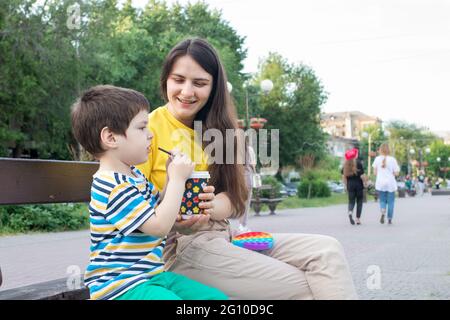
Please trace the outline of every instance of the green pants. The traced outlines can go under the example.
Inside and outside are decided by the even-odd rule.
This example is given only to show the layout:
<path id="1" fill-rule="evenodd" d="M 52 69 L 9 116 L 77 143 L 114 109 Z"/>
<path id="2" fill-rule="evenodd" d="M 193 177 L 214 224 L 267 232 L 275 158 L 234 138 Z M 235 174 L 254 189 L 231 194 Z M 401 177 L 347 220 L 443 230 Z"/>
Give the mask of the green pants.
<path id="1" fill-rule="evenodd" d="M 226 295 L 217 289 L 205 285 L 181 275 L 170 272 L 163 272 L 153 277 L 149 280 L 135 287 L 114 299 L 117 300 L 226 300 L 229 298 Z"/>

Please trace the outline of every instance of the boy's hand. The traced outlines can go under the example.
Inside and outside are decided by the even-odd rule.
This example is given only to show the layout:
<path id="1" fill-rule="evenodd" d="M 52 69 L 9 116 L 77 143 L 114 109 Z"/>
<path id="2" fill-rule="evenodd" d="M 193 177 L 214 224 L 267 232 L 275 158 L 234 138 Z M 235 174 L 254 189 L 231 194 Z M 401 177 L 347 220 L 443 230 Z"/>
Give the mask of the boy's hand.
<path id="1" fill-rule="evenodd" d="M 166 162 L 166 172 L 168 173 L 168 168 L 173 159 L 173 158 L 176 154 L 180 154 L 181 153 L 179 149 L 177 148 L 173 148 L 175 149 L 170 150 L 170 153 L 173 155 L 169 155 L 168 160 Z M 168 174 L 165 176 L 168 178 Z"/>
<path id="2" fill-rule="evenodd" d="M 185 181 L 188 179 L 194 169 L 195 165 L 185 154 L 179 153 L 175 153 L 167 165 L 167 172 L 170 179 L 179 179 Z"/>

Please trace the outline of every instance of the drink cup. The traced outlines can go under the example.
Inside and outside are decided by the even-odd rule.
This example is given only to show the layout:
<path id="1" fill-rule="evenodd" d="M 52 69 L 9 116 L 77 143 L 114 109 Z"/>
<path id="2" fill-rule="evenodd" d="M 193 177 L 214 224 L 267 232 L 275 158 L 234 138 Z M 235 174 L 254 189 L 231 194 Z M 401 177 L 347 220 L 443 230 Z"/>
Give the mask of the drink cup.
<path id="1" fill-rule="evenodd" d="M 198 197 L 199 195 L 208 184 L 210 177 L 209 171 L 194 171 L 191 175 L 186 181 L 185 188 L 180 209 L 180 212 L 182 219 L 187 219 L 191 218 L 195 214 L 203 214 L 203 209 L 199 208 L 199 203 L 201 202 Z"/>

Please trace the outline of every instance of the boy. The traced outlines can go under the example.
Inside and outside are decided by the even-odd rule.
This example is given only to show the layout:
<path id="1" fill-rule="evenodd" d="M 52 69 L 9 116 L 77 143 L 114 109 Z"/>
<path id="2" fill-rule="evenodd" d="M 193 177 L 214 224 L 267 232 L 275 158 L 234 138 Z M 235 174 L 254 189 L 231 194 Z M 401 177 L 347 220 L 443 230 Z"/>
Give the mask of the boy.
<path id="1" fill-rule="evenodd" d="M 154 299 L 228 299 L 223 293 L 180 275 L 164 271 L 164 264 L 162 258 L 166 235 L 171 229 L 177 217 L 184 189 L 185 182 L 193 170 L 194 165 L 186 155 L 174 152 L 174 156 L 167 163 L 168 180 L 164 191 L 161 196 L 134 165 L 145 162 L 150 148 L 152 135 L 147 128 L 149 103 L 143 95 L 133 90 L 106 85 L 101 85 L 87 90 L 72 107 L 71 117 L 74 136 L 79 143 L 100 161 L 99 170 L 94 174 L 91 192 L 91 201 L 89 206 L 91 231 L 91 250 L 90 261 L 85 274 L 85 283 L 90 291 L 91 299 L 143 299 L 147 300 Z"/>

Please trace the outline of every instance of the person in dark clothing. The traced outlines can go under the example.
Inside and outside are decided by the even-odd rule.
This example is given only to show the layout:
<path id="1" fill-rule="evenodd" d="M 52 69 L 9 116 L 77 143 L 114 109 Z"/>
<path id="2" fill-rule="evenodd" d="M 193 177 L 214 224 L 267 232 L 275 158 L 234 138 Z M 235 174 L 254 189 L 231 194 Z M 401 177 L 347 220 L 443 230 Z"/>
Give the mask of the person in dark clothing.
<path id="1" fill-rule="evenodd" d="M 353 226 L 355 223 L 353 216 L 353 211 L 356 203 L 356 224 L 360 225 L 362 221 L 360 221 L 362 210 L 363 205 L 364 185 L 364 169 L 362 164 L 360 160 L 358 160 L 358 149 L 354 148 L 355 149 L 348 150 L 345 154 L 345 161 L 342 170 L 342 178 L 348 194 L 348 213 L 350 222 Z"/>

